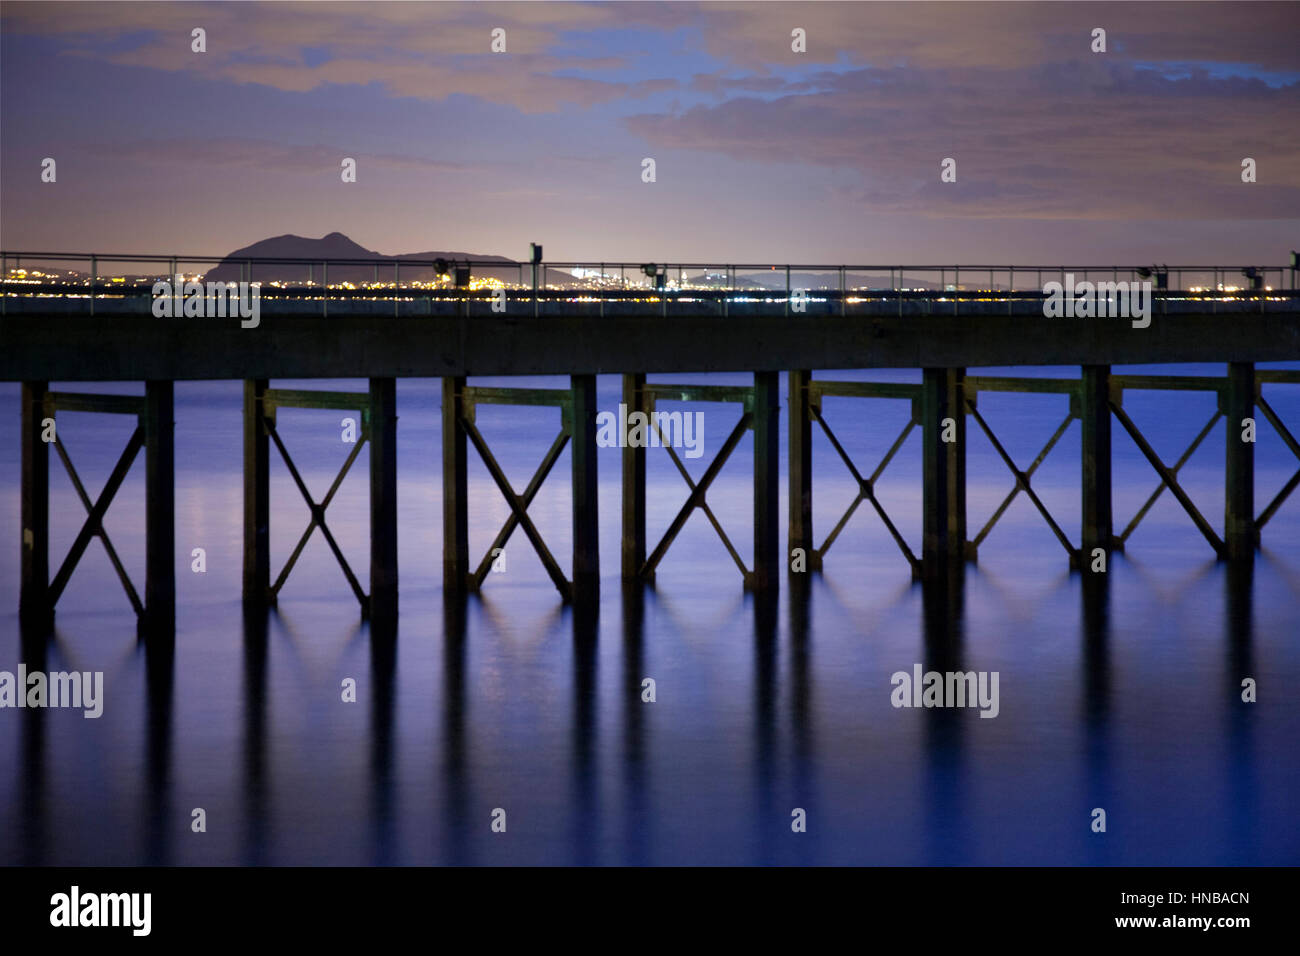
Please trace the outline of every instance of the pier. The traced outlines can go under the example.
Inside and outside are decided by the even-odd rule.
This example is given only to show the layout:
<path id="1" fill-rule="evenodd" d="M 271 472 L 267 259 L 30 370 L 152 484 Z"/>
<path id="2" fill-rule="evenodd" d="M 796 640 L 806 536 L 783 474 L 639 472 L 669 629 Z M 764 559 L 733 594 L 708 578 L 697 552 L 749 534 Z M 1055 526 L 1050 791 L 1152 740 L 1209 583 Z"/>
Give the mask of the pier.
<path id="1" fill-rule="evenodd" d="M 175 631 L 173 392 L 176 381 L 226 379 L 244 381 L 244 601 L 252 610 L 272 605 L 310 536 L 319 528 L 344 571 L 364 617 L 391 628 L 398 612 L 396 378 L 424 377 L 442 380 L 443 585 L 450 596 L 487 586 L 492 556 L 517 531 L 535 548 L 562 601 L 587 604 L 599 598 L 596 376 L 616 373 L 627 409 L 649 413 L 672 402 L 713 402 L 736 410 L 736 423 L 697 482 L 671 447 L 683 501 L 661 541 L 646 534 L 646 447 L 622 449 L 621 578 L 630 584 L 650 584 L 688 517 L 701 510 L 717 532 L 747 589 L 770 594 L 798 558 L 812 574 L 825 566 L 850 517 L 865 503 L 882 520 L 915 578 L 942 578 L 970 560 L 1017 495 L 1026 495 L 1060 543 L 1070 567 L 1089 575 L 1094 555 L 1120 550 L 1158 497 L 1169 490 L 1220 560 L 1249 562 L 1265 527 L 1300 482 L 1300 444 L 1268 400 L 1273 388 L 1300 385 L 1300 370 L 1261 369 L 1259 363 L 1300 361 L 1300 302 L 1294 267 L 676 265 L 520 263 L 517 280 L 500 262 L 427 263 L 440 280 L 402 284 L 399 262 L 248 260 L 243 281 L 296 268 L 303 279 L 260 285 L 260 322 L 249 328 L 236 316 L 158 318 L 152 311 L 151 281 L 110 279 L 108 265 L 169 277 L 216 259 L 5 252 L 1 254 L 0 380 L 22 382 L 21 617 L 25 627 L 44 628 L 91 538 L 100 537 L 147 636 Z M 324 496 L 314 497 L 292 461 L 292 438 L 277 428 L 276 410 L 289 406 L 358 411 L 362 429 L 342 470 Z M 474 421 L 481 404 L 551 406 L 560 410 L 561 428 L 526 487 L 513 488 Z M 47 441 L 45 422 L 71 411 L 135 416 L 136 427 L 98 501 L 89 499 L 63 441 Z M 1163 461 L 1124 408 L 1125 393 L 1150 389 L 1213 392 L 1217 411 L 1178 461 Z M 980 412 L 979 395 L 994 392 L 1066 394 L 1069 413 L 1033 463 L 1015 462 Z M 823 414 L 825 397 L 909 403 L 910 419 L 882 460 L 868 467 L 852 460 Z M 326 509 L 361 448 L 370 443 L 370 570 L 365 588 L 329 531 Z M 116 556 L 102 520 L 139 452 L 145 455 L 147 559 L 143 598 Z M 1048 317 L 1046 284 L 1066 279 L 1098 283 L 1151 282 L 1146 325 L 1127 317 Z M 708 505 L 709 486 L 747 432 L 753 432 L 753 551 L 741 555 Z M 923 530 L 918 554 L 900 534 L 874 487 L 914 429 L 921 435 Z M 571 458 L 573 546 L 567 575 L 527 512 L 566 446 Z M 1178 472 L 1222 417 L 1228 422 L 1224 452 L 1225 511 L 1221 534 L 1179 484 Z M 967 527 L 966 436 L 974 428 L 986 436 L 1007 468 L 1011 489 L 984 528 Z M 1076 418 L 1082 423 L 1079 514 L 1053 515 L 1034 491 L 1033 475 Z M 310 508 L 311 519 L 285 567 L 274 573 L 270 561 L 272 447 Z M 859 486 L 856 499 L 820 541 L 813 528 L 813 441 L 828 440 Z M 1144 507 L 1119 531 L 1112 506 L 1111 447 L 1115 425 L 1131 437 L 1152 468 L 1154 488 Z M 1243 421 L 1264 417 L 1297 459 L 1297 471 L 1274 498 L 1259 508 L 1254 499 L 1254 442 L 1241 440 Z M 49 478 L 51 445 L 71 478 L 88 516 L 70 551 L 50 577 Z M 511 513 L 485 555 L 472 554 L 467 540 L 470 450 L 482 460 Z M 822 370 L 921 369 L 920 384 L 835 380 Z M 50 390 L 49 382 L 143 381 L 142 397 Z M 1220 363 L 1222 377 L 1115 373 L 1115 366 Z M 272 388 L 276 379 L 367 379 L 364 392 Z M 481 387 L 475 376 L 566 376 L 566 388 Z M 967 369 L 1056 365 L 1072 372 L 1059 378 L 982 376 Z M 789 523 L 783 548 L 779 528 L 780 456 L 788 454 Z M 749 386 L 718 386 L 691 379 L 720 371 L 749 373 Z M 365 267 L 374 278 L 329 285 L 327 276 Z M 785 435 L 780 436 L 779 376 L 789 379 Z M 52 261 L 82 277 L 44 273 Z M 20 264 L 41 264 L 31 279 Z"/>

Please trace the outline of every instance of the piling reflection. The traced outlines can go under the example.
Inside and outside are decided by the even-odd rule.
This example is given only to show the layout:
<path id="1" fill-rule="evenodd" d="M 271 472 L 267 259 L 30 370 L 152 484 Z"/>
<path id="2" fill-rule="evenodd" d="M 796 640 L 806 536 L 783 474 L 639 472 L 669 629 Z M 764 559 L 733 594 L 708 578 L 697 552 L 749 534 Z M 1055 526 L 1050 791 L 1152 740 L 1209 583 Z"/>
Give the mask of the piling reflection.
<path id="1" fill-rule="evenodd" d="M 395 626 L 380 625 L 380 634 L 375 632 L 376 625 L 372 623 L 369 643 L 371 676 L 370 769 L 371 816 L 373 831 L 375 865 L 390 865 L 396 862 L 396 826 L 392 804 L 393 774 L 392 765 L 397 645 Z"/>
<path id="2" fill-rule="evenodd" d="M 598 607 L 586 602 L 578 602 L 571 608 L 573 669 L 570 775 L 571 782 L 570 811 L 570 844 L 574 852 L 573 862 L 588 866 L 602 861 L 597 857 L 603 841 L 592 839 L 592 835 L 601 831 L 598 771 Z"/>
<path id="3" fill-rule="evenodd" d="M 163 866 L 171 863 L 171 835 L 178 819 L 183 817 L 189 826 L 189 807 L 178 815 L 173 805 L 171 781 L 175 648 L 174 637 L 155 635 L 144 646 L 146 686 L 146 815 L 144 858 Z"/>
<path id="4" fill-rule="evenodd" d="M 25 866 L 48 865 L 49 837 L 50 822 L 47 816 L 49 802 L 46 753 L 47 743 L 45 710 L 40 708 L 24 708 L 21 713 L 21 738 L 22 770 L 19 789 L 19 819 L 23 828 L 15 840 L 21 864 Z M 21 631 L 20 644 L 21 660 L 30 671 L 46 669 L 51 632 L 44 629 L 31 628 Z"/>
<path id="5" fill-rule="evenodd" d="M 622 590 L 622 629 L 623 643 L 622 666 L 623 755 L 622 770 L 623 792 L 623 862 L 629 865 L 642 865 L 649 862 L 648 849 L 653 840 L 652 820 L 646 795 L 648 781 L 644 725 L 645 705 L 641 699 L 642 688 L 641 683 L 645 675 L 644 640 L 644 621 L 647 587 L 639 582 L 625 584 Z"/>
<path id="6" fill-rule="evenodd" d="M 1085 760 L 1083 779 L 1089 782 L 1089 792 L 1082 796 L 1089 812 L 1096 807 L 1104 809 L 1113 806 L 1111 777 L 1112 757 L 1110 717 L 1111 703 L 1111 664 L 1110 660 L 1111 618 L 1110 576 L 1111 572 L 1081 571 L 1080 592 L 1083 677 L 1081 691 L 1084 722 Z M 1093 832 L 1084 829 L 1081 819 L 1079 835 L 1086 840 L 1082 849 L 1092 864 L 1103 864 L 1109 859 L 1108 846 L 1102 841 L 1087 838 Z"/>
<path id="7" fill-rule="evenodd" d="M 790 672 L 791 778 L 797 785 L 792 797 L 792 805 L 805 810 L 809 820 L 821 820 L 815 786 L 817 773 L 817 756 L 813 722 L 813 698 L 811 600 L 810 587 L 806 577 L 797 582 L 793 582 L 787 591 Z M 818 859 L 821 827 L 810 826 L 800 837 L 802 851 L 793 862 Z"/>
<path id="8" fill-rule="evenodd" d="M 756 864 L 773 863 L 774 835 L 781 832 L 782 818 L 789 818 L 790 808 L 778 807 L 775 790 L 778 773 L 776 768 L 778 681 L 777 598 L 771 593 L 758 592 L 751 594 L 754 636 L 753 724 L 754 728 L 752 745 L 755 780 L 752 847 Z"/>
<path id="9" fill-rule="evenodd" d="M 243 814 L 244 840 L 244 862 L 249 865 L 266 865 L 269 808 L 267 798 L 266 737 L 268 611 L 246 607 L 243 616 L 243 737 L 242 741 L 244 810 Z"/>
<path id="10" fill-rule="evenodd" d="M 960 708 L 935 707 L 925 709 L 926 771 L 925 799 L 927 806 L 928 824 L 925 829 L 929 846 L 926 860 L 928 864 L 948 865 L 967 856 L 965 843 L 967 832 L 963 771 L 963 721 L 971 715 Z M 922 671 L 963 671 L 965 568 L 956 565 L 943 574 L 922 581 L 923 652 Z"/>
<path id="11" fill-rule="evenodd" d="M 443 674 L 441 727 L 442 733 L 442 758 L 439 778 L 444 789 L 441 843 L 431 848 L 435 858 L 441 858 L 451 865 L 465 865 L 474 862 L 468 838 L 471 796 L 466 739 L 467 702 L 465 689 L 466 669 L 466 630 L 469 597 L 448 593 L 443 596 Z"/>
<path id="12" fill-rule="evenodd" d="M 1229 562 L 1225 569 L 1225 631 L 1226 657 L 1224 689 L 1228 748 L 1234 758 L 1225 762 L 1225 785 L 1233 805 L 1230 824 L 1233 842 L 1240 846 L 1254 846 L 1259 837 L 1258 827 L 1260 783 L 1256 755 L 1256 704 L 1243 701 L 1243 681 L 1250 679 L 1259 682 L 1254 649 L 1255 560 Z"/>

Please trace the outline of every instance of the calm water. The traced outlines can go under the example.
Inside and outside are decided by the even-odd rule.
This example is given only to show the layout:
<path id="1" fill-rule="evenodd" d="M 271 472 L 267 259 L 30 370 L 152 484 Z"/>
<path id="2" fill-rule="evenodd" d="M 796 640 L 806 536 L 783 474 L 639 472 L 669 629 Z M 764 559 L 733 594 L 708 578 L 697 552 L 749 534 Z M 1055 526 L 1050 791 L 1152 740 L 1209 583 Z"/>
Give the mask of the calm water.
<path id="1" fill-rule="evenodd" d="M 1229 575 L 1167 491 L 1112 564 L 1106 591 L 1085 594 L 1055 537 L 1022 494 L 986 541 L 959 594 L 924 594 L 870 506 L 862 504 L 803 599 L 784 583 L 777 606 L 756 605 L 704 515 L 695 514 L 661 566 L 656 590 L 625 598 L 619 585 L 619 450 L 600 452 L 603 601 L 596 623 L 573 620 L 520 531 L 507 546 L 507 568 L 461 611 L 442 602 L 438 382 L 399 382 L 401 623 L 396 644 L 374 643 L 328 547 L 317 533 L 268 619 L 245 623 L 241 610 L 241 392 L 239 383 L 183 383 L 176 388 L 178 628 L 173 655 L 147 652 L 136 640 L 134 616 L 99 542 L 93 542 L 59 604 L 55 637 L 45 648 L 21 646 L 17 621 L 19 530 L 18 387 L 0 388 L 0 669 L 103 670 L 107 703 L 98 721 L 74 711 L 0 711 L 0 862 L 70 864 L 782 863 L 963 864 L 1300 864 L 1300 747 L 1300 495 L 1273 517 L 1252 575 Z M 928 669 L 1000 672 L 1000 712 L 892 708 L 890 675 L 920 662 Z M 520 490 L 560 427 L 558 410 L 482 408 L 477 421 Z M 1167 463 L 1174 461 L 1214 412 L 1212 395 L 1130 392 L 1124 404 Z M 1067 413 L 1065 397 L 983 395 L 979 407 L 1018 464 L 1027 466 Z M 281 431 L 311 490 L 321 497 L 350 449 L 340 439 L 340 412 L 281 411 Z M 907 422 L 906 402 L 828 399 L 824 413 L 866 474 Z M 94 498 L 131 431 L 125 420 L 66 412 L 58 433 Z M 1078 423 L 1034 475 L 1034 487 L 1076 544 L 1078 540 Z M 327 513 L 330 526 L 364 585 L 368 566 L 365 450 Z M 919 436 L 913 435 L 877 485 L 878 496 L 915 550 L 920 539 Z M 710 505 L 746 559 L 750 553 L 750 440 L 747 436 L 709 495 Z M 969 530 L 974 536 L 1014 482 L 972 420 L 969 432 Z M 107 516 L 107 530 L 139 588 L 143 588 L 143 464 L 138 460 Z M 856 492 L 848 473 L 821 435 L 815 439 L 816 538 L 820 543 Z M 1223 422 L 1180 474 L 1211 523 L 1222 528 Z M 273 573 L 277 573 L 309 520 L 306 507 L 273 451 Z M 1116 531 L 1125 525 L 1159 481 L 1116 423 Z M 567 452 L 529 511 L 566 569 L 570 538 Z M 509 511 L 472 450 L 470 544 L 481 554 Z M 650 451 L 650 541 L 657 541 L 688 493 L 665 452 Z M 52 570 L 58 567 L 85 515 L 60 464 L 52 455 Z M 1298 466 L 1261 416 L 1256 499 L 1261 509 Z M 740 413 L 732 406 L 703 406 L 706 457 L 686 463 L 697 479 Z M 1300 432 L 1300 387 L 1267 386 L 1265 394 L 1294 432 Z M 600 378 L 601 409 L 617 408 L 619 380 Z M 1241 703 L 1240 680 L 1258 681 L 1259 703 Z M 1107 833 L 1090 832 L 1092 808 L 1108 811 Z M 791 809 L 807 811 L 807 833 L 791 833 Z M 493 809 L 507 810 L 507 833 L 490 832 Z M 190 832 L 194 807 L 207 811 L 207 833 Z M 206 549 L 206 574 L 189 569 L 194 547 Z M 641 702 L 642 678 L 655 678 L 657 702 Z M 357 703 L 341 701 L 341 681 L 356 680 Z M 1221 366 L 1162 370 L 1222 375 Z M 919 380 L 913 373 L 840 376 Z"/>

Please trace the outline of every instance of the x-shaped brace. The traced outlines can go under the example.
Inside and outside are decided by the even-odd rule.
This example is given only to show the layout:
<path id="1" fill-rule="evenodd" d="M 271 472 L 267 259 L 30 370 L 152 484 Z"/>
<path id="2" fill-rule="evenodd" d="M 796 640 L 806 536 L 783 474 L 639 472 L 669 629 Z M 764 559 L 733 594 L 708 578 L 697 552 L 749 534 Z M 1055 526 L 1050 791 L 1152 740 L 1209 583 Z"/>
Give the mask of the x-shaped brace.
<path id="1" fill-rule="evenodd" d="M 479 588 L 490 568 L 494 551 L 504 545 L 517 526 L 521 526 L 565 602 L 573 599 L 573 586 L 566 578 L 558 563 L 547 547 L 541 535 L 527 513 L 527 508 L 534 498 L 568 440 L 571 432 L 567 417 L 560 433 L 552 444 L 522 495 L 516 493 L 476 426 L 466 416 L 460 416 L 460 422 L 511 509 L 511 515 L 497 536 L 487 554 L 474 574 L 474 585 Z"/>
<path id="2" fill-rule="evenodd" d="M 1030 492 L 1030 482 L 1034 473 L 1067 430 L 1070 423 L 1076 416 L 1071 412 L 1064 420 L 1039 453 L 1032 464 L 1022 474 L 1012 466 L 1012 470 L 1017 478 L 1016 484 L 1004 499 L 972 543 L 977 548 L 989 534 L 996 523 L 1021 491 Z"/>
<path id="3" fill-rule="evenodd" d="M 1284 442 L 1295 456 L 1300 460 L 1300 444 L 1260 394 L 1256 399 L 1257 405 L 1282 438 Z M 1271 502 L 1261 513 L 1256 522 L 1256 530 L 1261 529 L 1291 493 L 1300 483 L 1300 470 L 1297 470 Z"/>
<path id="4" fill-rule="evenodd" d="M 1221 410 L 1216 410 L 1212 417 L 1174 465 L 1169 470 L 1175 477 L 1217 423 L 1222 414 Z M 1161 482 L 1138 511 L 1118 539 L 1122 546 L 1161 495 L 1168 484 L 1162 477 Z M 1300 479 L 1300 473 L 1296 476 Z"/>
<path id="5" fill-rule="evenodd" d="M 640 576 L 647 579 L 651 576 L 691 514 L 697 507 L 704 511 L 747 581 L 751 575 L 705 501 L 707 491 L 749 427 L 753 417 L 752 411 L 746 409 L 697 484 L 691 479 L 684 466 L 672 448 L 660 438 L 660 443 L 667 449 L 690 489 L 690 494 L 662 538 L 641 569 Z M 658 434 L 658 426 L 652 426 Z"/>
<path id="6" fill-rule="evenodd" d="M 342 569 L 364 612 L 368 611 L 369 601 L 325 521 L 325 512 L 365 442 L 369 439 L 369 426 L 368 417 L 363 416 L 362 432 L 323 500 L 318 503 L 313 499 L 276 429 L 274 422 L 264 414 L 263 425 L 278 449 L 294 481 L 311 512 L 311 519 L 287 562 L 270 591 L 273 598 L 277 596 L 315 529 L 319 527 Z"/>
<path id="7" fill-rule="evenodd" d="M 49 599 L 51 606 L 56 603 L 90 541 L 95 535 L 100 538 L 118 576 L 137 615 L 143 614 L 143 605 L 103 527 L 103 518 L 116 493 L 127 475 L 137 453 L 144 444 L 144 429 L 138 423 L 98 499 L 93 504 L 66 451 L 62 437 L 53 443 L 88 514 L 69 552 L 50 586 Z"/>
<path id="8" fill-rule="evenodd" d="M 914 572 L 920 571 L 920 563 L 876 497 L 874 487 L 880 476 L 918 423 L 914 404 L 911 418 L 869 478 L 864 478 L 823 417 L 819 405 L 815 402 L 809 405 L 811 414 L 820 425 L 836 451 L 849 470 L 859 488 L 856 496 L 821 546 L 813 552 L 818 562 L 835 541 L 862 501 L 867 501 L 873 506 Z"/>
<path id="9" fill-rule="evenodd" d="M 1073 561 L 1078 562 L 1079 554 L 1031 486 L 1030 481 L 1032 474 L 1066 430 L 1073 415 L 1069 415 L 1052 437 L 1028 470 L 1019 469 L 981 415 L 972 400 L 965 399 L 966 406 L 999 455 L 1016 479 L 1016 486 L 974 543 L 979 543 L 1018 492 L 1023 491 L 1033 503 Z"/>
<path id="10" fill-rule="evenodd" d="M 1160 476 L 1198 528 L 1220 557 L 1226 553 L 1224 543 L 1197 509 L 1190 498 L 1178 483 L 1175 471 L 1165 465 L 1123 409 L 1121 405 L 1112 400 L 1109 404 L 1116 417 Z"/>

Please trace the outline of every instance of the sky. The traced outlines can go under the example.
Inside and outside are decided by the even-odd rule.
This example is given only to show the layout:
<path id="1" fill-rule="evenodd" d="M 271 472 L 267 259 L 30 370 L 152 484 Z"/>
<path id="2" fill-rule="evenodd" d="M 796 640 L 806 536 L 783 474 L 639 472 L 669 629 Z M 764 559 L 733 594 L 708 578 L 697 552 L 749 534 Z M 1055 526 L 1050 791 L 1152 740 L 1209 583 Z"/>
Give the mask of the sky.
<path id="1" fill-rule="evenodd" d="M 1300 238 L 1300 3 L 222 3 L 6 3 L 0 4 L 0 246 L 7 250 L 219 256 L 272 235 L 341 233 L 382 254 L 442 250 L 524 257 L 530 241 L 543 242 L 548 260 L 862 264 L 1284 264 Z M 356 182 L 342 182 L 342 159 L 356 159 Z M 42 160 L 56 160 L 56 182 L 42 182 Z M 1255 159 L 1256 182 L 1241 182 L 1245 158 Z M 943 160 L 955 160 L 955 182 L 940 181 Z M 206 53 L 192 50 L 194 28 L 205 30 Z M 505 30 L 505 53 L 490 49 L 495 28 Z M 1105 30 L 1106 52 L 1092 52 L 1096 28 Z M 806 31 L 806 52 L 792 50 L 795 29 Z M 643 182 L 644 159 L 654 159 L 655 182 Z"/>

